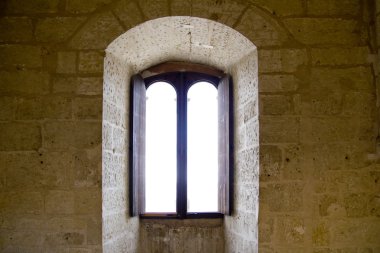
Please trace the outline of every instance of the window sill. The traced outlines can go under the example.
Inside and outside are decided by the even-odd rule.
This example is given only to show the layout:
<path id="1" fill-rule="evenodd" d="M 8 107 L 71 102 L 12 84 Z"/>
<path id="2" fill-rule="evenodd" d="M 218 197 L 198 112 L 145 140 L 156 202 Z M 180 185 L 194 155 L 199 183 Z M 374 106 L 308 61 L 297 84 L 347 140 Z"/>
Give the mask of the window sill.
<path id="1" fill-rule="evenodd" d="M 148 220 L 149 219 L 158 219 L 156 220 L 165 219 L 177 220 L 192 219 L 222 219 L 224 218 L 224 214 L 220 213 L 190 213 L 186 214 L 186 217 L 181 217 L 174 213 L 170 214 L 166 213 L 150 213 L 146 214 L 140 214 L 140 219 L 144 219 Z"/>
<path id="2" fill-rule="evenodd" d="M 143 225 L 163 225 L 169 227 L 195 227 L 199 228 L 201 227 L 210 228 L 215 227 L 215 228 L 224 226 L 223 225 L 223 218 L 209 218 L 187 219 L 181 219 L 175 218 L 169 219 L 165 218 L 141 218 L 141 215 L 140 218 L 140 223 Z"/>

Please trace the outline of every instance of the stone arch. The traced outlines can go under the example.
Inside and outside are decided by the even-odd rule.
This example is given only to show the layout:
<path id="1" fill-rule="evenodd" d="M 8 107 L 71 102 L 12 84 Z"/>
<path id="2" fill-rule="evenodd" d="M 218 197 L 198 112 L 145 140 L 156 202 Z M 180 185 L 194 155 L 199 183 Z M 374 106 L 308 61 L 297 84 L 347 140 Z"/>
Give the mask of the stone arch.
<path id="1" fill-rule="evenodd" d="M 131 232 L 125 241 L 137 241 L 136 232 L 140 228 L 140 236 L 147 237 L 150 233 L 144 233 L 146 226 L 139 226 L 139 221 L 135 218 L 124 217 L 128 206 L 128 198 L 113 199 L 116 191 L 120 195 L 127 195 L 127 159 L 128 127 L 129 101 L 129 80 L 132 74 L 137 73 L 149 67 L 165 61 L 186 61 L 200 63 L 216 67 L 232 75 L 234 81 L 235 131 L 236 161 L 235 166 L 236 186 L 240 189 L 236 191 L 236 205 L 234 215 L 225 219 L 224 230 L 221 224 L 217 233 L 220 237 L 231 238 L 225 242 L 229 252 L 238 246 L 231 241 L 246 241 L 257 250 L 258 198 L 258 161 L 258 86 L 257 49 L 255 45 L 238 32 L 222 24 L 210 20 L 184 16 L 186 17 L 168 17 L 151 20 L 131 29 L 109 45 L 106 51 L 104 79 L 103 109 L 103 182 L 108 182 L 112 176 L 117 177 L 124 176 L 124 180 L 110 187 L 103 183 L 103 231 L 104 251 L 119 252 L 114 247 L 124 243 L 114 241 L 115 235 L 108 232 L 121 230 L 125 233 Z M 248 232 L 238 225 L 242 221 L 251 227 Z M 241 191 L 250 193 L 251 197 L 247 201 L 246 196 L 240 195 Z M 123 162 L 117 166 L 112 162 L 119 159 Z M 203 243 L 216 243 L 205 238 Z M 119 209 L 115 209 L 115 200 Z M 117 224 L 111 221 L 118 220 Z M 117 236 L 121 235 L 116 231 Z"/>
<path id="2" fill-rule="evenodd" d="M 258 47 L 269 47 L 296 44 L 286 27 L 270 13 L 270 7 L 264 9 L 243 1 L 237 1 L 227 0 L 221 1 L 209 0 L 205 1 L 197 0 L 187 1 L 175 0 L 168 3 L 165 1 L 129 1 L 120 0 L 109 3 L 108 5 L 99 7 L 95 13 L 89 17 L 71 37 L 68 46 L 74 49 L 104 49 L 118 36 L 122 33 L 146 21 L 162 17 L 171 16 L 187 16 L 204 18 L 216 21 L 232 28 L 241 33 Z"/>

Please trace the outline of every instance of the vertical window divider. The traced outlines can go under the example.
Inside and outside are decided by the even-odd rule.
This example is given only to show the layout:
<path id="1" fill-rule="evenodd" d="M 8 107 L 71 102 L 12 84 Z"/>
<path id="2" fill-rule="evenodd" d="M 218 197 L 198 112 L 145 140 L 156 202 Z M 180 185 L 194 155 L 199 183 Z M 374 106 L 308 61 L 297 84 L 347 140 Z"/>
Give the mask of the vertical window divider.
<path id="1" fill-rule="evenodd" d="M 179 218 L 186 218 L 187 208 L 187 93 L 187 85 L 185 81 L 185 77 L 184 73 L 179 73 L 179 80 L 177 88 L 178 92 L 177 109 L 178 107 L 177 116 L 177 135 L 178 133 L 177 142 L 178 147 L 177 151 L 178 153 L 177 160 L 177 197 L 179 201 L 177 201 L 177 211 Z"/>

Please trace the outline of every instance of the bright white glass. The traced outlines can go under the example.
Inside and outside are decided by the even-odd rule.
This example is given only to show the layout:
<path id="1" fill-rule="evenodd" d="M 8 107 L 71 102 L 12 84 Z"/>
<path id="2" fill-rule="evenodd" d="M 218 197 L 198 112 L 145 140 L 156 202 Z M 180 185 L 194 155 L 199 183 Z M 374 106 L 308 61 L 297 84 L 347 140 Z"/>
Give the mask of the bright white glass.
<path id="1" fill-rule="evenodd" d="M 156 82 L 148 87 L 146 95 L 146 146 L 145 203 L 145 212 L 163 212 L 165 213 L 176 212 L 176 190 L 177 178 L 176 165 L 177 131 L 176 127 L 177 121 L 177 115 L 176 94 L 175 90 L 170 84 L 163 82 Z"/>
<path id="2" fill-rule="evenodd" d="M 187 205 L 187 212 L 218 212 L 218 109 L 217 90 L 212 84 L 205 82 L 200 82 L 191 86 L 188 92 L 187 99 L 187 191 L 188 196 Z"/>

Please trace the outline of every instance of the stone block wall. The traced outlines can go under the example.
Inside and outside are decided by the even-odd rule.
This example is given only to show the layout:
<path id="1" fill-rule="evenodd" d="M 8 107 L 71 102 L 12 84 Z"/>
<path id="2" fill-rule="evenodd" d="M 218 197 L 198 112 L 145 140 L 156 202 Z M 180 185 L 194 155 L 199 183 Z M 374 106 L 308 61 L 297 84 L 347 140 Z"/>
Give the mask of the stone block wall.
<path id="1" fill-rule="evenodd" d="M 122 189 L 101 181 L 102 113 L 109 109 L 101 100 L 109 91 L 102 91 L 104 50 L 116 37 L 144 21 L 160 17 L 182 15 L 208 18 L 225 24 L 239 31 L 258 47 L 259 91 L 260 186 L 259 195 L 259 252 L 268 253 L 283 252 L 334 253 L 342 252 L 365 253 L 380 252 L 379 184 L 380 180 L 380 169 L 377 161 L 376 140 L 378 133 L 377 45 L 373 25 L 375 19 L 379 24 L 379 4 L 369 0 L 248 0 L 190 0 L 131 1 L 117 0 L 3 0 L 0 4 L 0 252 L 102 252 L 102 240 L 107 234 L 102 229 L 102 193 L 126 201 Z M 103 148 L 111 155 L 107 158 L 116 164 L 125 162 L 116 147 L 123 145 L 118 138 L 103 137 Z M 126 134 L 118 127 L 120 116 L 105 120 L 112 127 L 102 129 L 108 137 Z M 239 237 L 231 236 L 225 239 L 237 242 L 228 252 L 254 252 L 255 247 L 243 246 Z M 124 207 L 115 207 L 103 211 L 103 217 L 120 217 Z M 243 202 L 249 204 L 255 191 L 245 188 L 241 195 Z M 123 245 L 114 252 L 130 252 L 126 249 L 135 249 L 136 237 L 130 237 L 131 245 Z M 233 229 L 244 229 L 248 224 L 238 221 Z M 157 225 L 162 231 L 173 231 L 169 227 Z M 123 228 L 127 229 L 137 226 L 134 222 Z M 210 238 L 217 240 L 218 236 L 214 234 Z"/>

